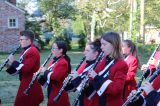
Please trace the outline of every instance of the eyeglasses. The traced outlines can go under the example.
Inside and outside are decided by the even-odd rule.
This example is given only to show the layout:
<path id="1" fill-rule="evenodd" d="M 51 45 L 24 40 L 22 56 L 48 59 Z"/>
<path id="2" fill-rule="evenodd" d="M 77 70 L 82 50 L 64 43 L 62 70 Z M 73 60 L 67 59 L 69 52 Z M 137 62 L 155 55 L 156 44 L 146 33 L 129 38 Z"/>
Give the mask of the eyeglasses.
<path id="1" fill-rule="evenodd" d="M 19 39 L 19 41 L 27 40 L 29 39 Z"/>
<path id="2" fill-rule="evenodd" d="M 58 48 L 56 48 L 52 47 L 52 50 L 60 49 Z"/>

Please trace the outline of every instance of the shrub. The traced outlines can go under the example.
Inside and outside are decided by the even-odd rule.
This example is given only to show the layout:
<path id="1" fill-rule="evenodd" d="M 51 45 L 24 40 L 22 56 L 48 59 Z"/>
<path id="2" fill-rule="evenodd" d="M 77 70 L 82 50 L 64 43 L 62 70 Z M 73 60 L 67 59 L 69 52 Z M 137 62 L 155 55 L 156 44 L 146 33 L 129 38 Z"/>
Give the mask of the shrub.
<path id="1" fill-rule="evenodd" d="M 84 33 L 82 32 L 79 36 L 80 38 L 78 42 L 79 46 L 79 48 L 84 48 L 86 43 L 86 37 Z"/>

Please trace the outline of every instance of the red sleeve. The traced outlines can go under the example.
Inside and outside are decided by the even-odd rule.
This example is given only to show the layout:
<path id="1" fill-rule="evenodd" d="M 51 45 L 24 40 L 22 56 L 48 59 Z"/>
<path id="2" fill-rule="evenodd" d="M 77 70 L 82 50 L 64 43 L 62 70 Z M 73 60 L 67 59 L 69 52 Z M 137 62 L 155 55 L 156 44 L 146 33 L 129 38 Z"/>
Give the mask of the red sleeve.
<path id="1" fill-rule="evenodd" d="M 160 89 L 160 75 L 158 75 L 153 81 L 152 86 L 154 89 L 156 91 Z M 145 91 L 143 95 L 146 96 L 146 95 Z"/>
<path id="2" fill-rule="evenodd" d="M 160 90 L 160 75 L 158 75 L 155 79 L 152 84 L 153 88 L 157 91 L 159 88 Z"/>
<path id="3" fill-rule="evenodd" d="M 155 64 L 149 64 L 150 71 L 151 69 L 153 74 L 154 73 L 157 67 L 154 65 L 160 60 L 160 51 L 157 51 L 154 56 L 153 58 L 154 58 L 156 62 L 155 63 Z"/>
<path id="4" fill-rule="evenodd" d="M 77 71 L 79 75 L 80 74 L 81 74 L 85 68 L 85 66 L 88 64 L 85 63 L 83 64 L 79 67 Z"/>
<path id="5" fill-rule="evenodd" d="M 116 70 L 115 74 L 112 80 L 111 81 L 113 82 L 110 83 L 105 91 L 105 94 L 109 94 L 115 96 L 118 94 L 122 93 L 123 91 L 124 86 L 126 78 L 126 76 L 128 68 L 127 64 L 122 64 L 118 65 L 118 67 L 114 70 Z"/>
<path id="6" fill-rule="evenodd" d="M 95 69 L 95 72 L 98 73 L 103 70 L 106 65 L 106 57 L 103 57 L 102 60 L 99 61 Z"/>
<path id="7" fill-rule="evenodd" d="M 138 65 L 138 62 L 136 58 L 132 58 L 132 59 L 129 64 L 128 69 L 126 81 L 129 81 L 134 80 L 134 76 L 135 77 Z"/>
<path id="8" fill-rule="evenodd" d="M 55 66 L 52 71 L 54 72 L 52 73 L 50 79 L 56 81 L 63 81 L 64 79 L 68 74 L 68 63 L 65 61 L 59 61 Z"/>
<path id="9" fill-rule="evenodd" d="M 24 61 L 22 62 L 24 65 L 21 70 L 23 74 L 24 73 L 33 73 L 34 69 L 33 71 L 34 67 L 38 67 L 39 69 L 40 65 L 40 57 L 39 53 L 36 48 L 32 48 L 34 47 L 30 48 L 31 49 L 27 52 L 29 53 L 26 53 L 25 57 L 24 55 Z M 36 72 L 38 70 L 37 68 Z"/>

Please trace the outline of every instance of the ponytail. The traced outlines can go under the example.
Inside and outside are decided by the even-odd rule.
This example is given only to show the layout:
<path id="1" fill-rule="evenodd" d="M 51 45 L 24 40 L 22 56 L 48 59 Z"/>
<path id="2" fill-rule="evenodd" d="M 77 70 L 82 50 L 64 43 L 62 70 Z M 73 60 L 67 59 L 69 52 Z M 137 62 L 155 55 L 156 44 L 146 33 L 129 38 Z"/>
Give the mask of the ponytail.
<path id="1" fill-rule="evenodd" d="M 70 59 L 68 55 L 66 54 L 64 54 L 64 57 L 68 63 L 68 73 L 71 73 L 71 68 Z"/>
<path id="2" fill-rule="evenodd" d="M 131 54 L 137 58 L 138 62 L 138 68 L 140 69 L 141 66 L 140 63 L 138 55 L 138 51 L 136 45 L 130 40 L 124 40 L 123 43 L 124 41 L 127 45 L 127 46 L 131 48 Z"/>
<path id="3" fill-rule="evenodd" d="M 66 54 L 67 52 L 67 46 L 65 42 L 63 41 L 57 41 L 54 43 L 56 43 L 59 49 L 63 49 L 62 54 L 68 63 L 68 73 L 72 72 L 71 71 L 71 68 L 70 59 L 68 55 Z"/>

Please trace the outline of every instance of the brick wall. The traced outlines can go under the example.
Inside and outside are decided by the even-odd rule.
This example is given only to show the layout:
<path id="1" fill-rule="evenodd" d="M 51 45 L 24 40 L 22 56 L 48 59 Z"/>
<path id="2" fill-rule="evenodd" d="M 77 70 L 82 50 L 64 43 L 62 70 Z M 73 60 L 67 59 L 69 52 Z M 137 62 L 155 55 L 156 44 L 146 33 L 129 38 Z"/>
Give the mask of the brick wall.
<path id="1" fill-rule="evenodd" d="M 14 6 L 9 5 L 6 3 L 2 1 L 0 1 L 0 52 L 9 52 L 15 49 L 19 44 L 18 39 L 18 35 L 20 31 L 24 30 L 25 17 L 23 12 L 22 12 L 16 8 L 12 7 Z M 18 18 L 18 28 L 14 28 L 12 29 L 8 28 L 8 17 L 14 17 Z"/>

